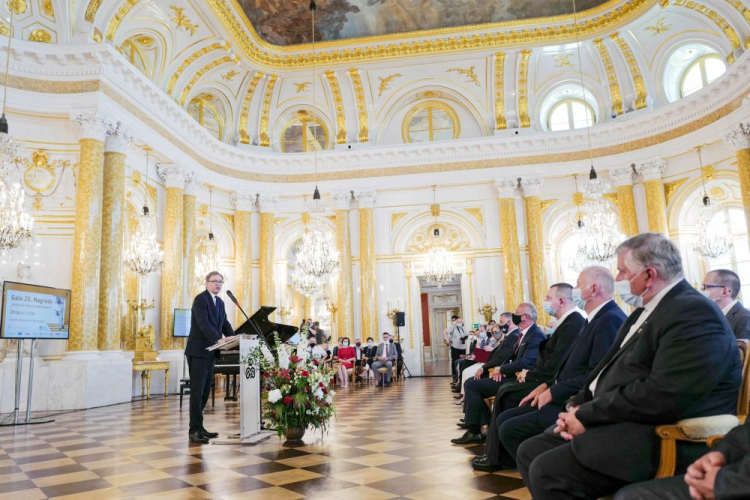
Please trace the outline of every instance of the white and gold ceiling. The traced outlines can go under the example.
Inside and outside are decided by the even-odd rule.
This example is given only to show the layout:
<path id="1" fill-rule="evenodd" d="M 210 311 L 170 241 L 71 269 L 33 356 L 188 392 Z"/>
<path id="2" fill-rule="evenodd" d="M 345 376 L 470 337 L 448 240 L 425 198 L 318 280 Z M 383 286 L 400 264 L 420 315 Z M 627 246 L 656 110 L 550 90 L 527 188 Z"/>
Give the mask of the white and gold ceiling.
<path id="1" fill-rule="evenodd" d="M 306 0 L 13 0 L 15 37 L 31 43 L 18 42 L 16 60 L 35 53 L 38 70 L 24 66 L 28 78 L 36 71 L 78 84 L 59 92 L 83 93 L 102 86 L 86 83 L 105 72 L 75 70 L 96 60 L 110 66 L 109 84 L 134 98 L 183 139 L 174 145 L 194 149 L 189 156 L 211 170 L 245 179 L 259 178 L 264 166 L 273 165 L 276 181 L 309 180 L 310 155 L 293 153 L 314 148 L 335 151 L 323 153 L 330 178 L 382 176 L 382 168 L 427 163 L 431 169 L 475 168 L 585 158 L 582 131 L 550 132 L 549 109 L 568 98 L 585 100 L 596 117 L 591 139 L 597 156 L 627 152 L 652 143 L 657 131 L 671 130 L 670 139 L 706 125 L 695 118 L 723 109 L 723 117 L 737 107 L 729 86 L 742 93 L 750 66 L 741 55 L 750 44 L 750 8 L 742 0 L 576 0 L 577 16 L 572 15 L 574 1 L 494 2 L 467 0 L 450 9 L 445 2 L 422 2 L 424 12 L 416 12 L 406 1 L 320 0 L 314 59 Z M 689 63 L 705 55 L 723 61 L 735 79 L 725 77 L 701 94 L 680 99 L 681 73 Z M 7 33 L 8 7 L 5 1 L 2 30 Z M 24 89 L 23 78 L 11 86 Z"/>

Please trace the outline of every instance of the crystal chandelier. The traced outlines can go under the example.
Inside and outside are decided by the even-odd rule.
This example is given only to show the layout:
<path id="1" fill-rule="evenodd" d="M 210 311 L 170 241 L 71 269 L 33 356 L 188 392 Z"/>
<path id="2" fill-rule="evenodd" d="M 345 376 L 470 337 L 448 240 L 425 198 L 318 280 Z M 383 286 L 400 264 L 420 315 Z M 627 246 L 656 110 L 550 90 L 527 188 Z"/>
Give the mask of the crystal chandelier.
<path id="1" fill-rule="evenodd" d="M 451 282 L 454 277 L 454 273 L 450 264 L 448 252 L 439 241 L 437 236 L 433 234 L 432 246 L 428 252 L 424 278 L 429 283 L 437 285 L 438 288 L 442 288 L 442 285 Z M 431 210 L 435 218 L 435 224 L 440 212 L 440 208 L 436 201 L 436 186 L 432 186 L 433 190 L 433 203 Z"/>
<path id="2" fill-rule="evenodd" d="M 33 239 L 33 228 L 34 220 L 26 211 L 24 202 L 25 195 L 20 183 L 19 166 L 21 159 L 22 144 L 10 138 L 8 124 L 5 114 L 8 84 L 10 53 L 13 26 L 12 22 L 13 8 L 11 13 L 5 76 L 5 88 L 2 111 L 0 118 L 0 252 L 5 253 L 16 249 Z"/>
<path id="3" fill-rule="evenodd" d="M 733 245 L 732 239 L 723 221 L 719 222 L 714 220 L 715 213 L 706 190 L 701 153 L 700 145 L 697 149 L 700 167 L 700 171 L 704 194 L 702 200 L 703 205 L 698 220 L 698 237 L 694 247 L 696 252 L 705 258 L 716 258 L 730 251 Z"/>
<path id="4" fill-rule="evenodd" d="M 307 222 L 296 258 L 296 265 L 293 277 L 293 286 L 306 296 L 313 296 L 340 271 L 339 253 L 336 248 L 333 236 L 322 219 L 322 215 L 327 209 L 316 184 L 311 202 L 305 202 L 305 209 L 312 215 L 311 219 Z M 312 51 L 313 65 L 312 70 L 313 120 L 316 124 L 317 104 L 316 98 L 315 53 L 315 17 L 316 5 L 314 0 L 310 4 L 312 23 Z M 313 140 L 316 145 L 313 149 L 315 174 L 317 180 L 317 134 L 318 126 L 313 129 Z"/>
<path id="5" fill-rule="evenodd" d="M 200 289 L 205 288 L 205 278 L 210 272 L 219 270 L 220 264 L 220 258 L 218 246 L 212 231 L 212 188 L 209 186 L 209 231 L 208 235 L 200 238 L 197 245 L 195 260 L 195 288 Z"/>
<path id="6" fill-rule="evenodd" d="M 153 217 L 151 215 L 144 195 L 144 204 L 141 215 L 138 216 L 136 231 L 132 236 L 129 246 L 124 255 L 124 263 L 133 272 L 143 276 L 160 271 L 164 264 L 163 259 L 163 253 L 156 239 L 156 230 Z M 149 158 L 147 150 L 146 157 L 146 167 L 145 192 L 148 193 L 148 180 Z"/>

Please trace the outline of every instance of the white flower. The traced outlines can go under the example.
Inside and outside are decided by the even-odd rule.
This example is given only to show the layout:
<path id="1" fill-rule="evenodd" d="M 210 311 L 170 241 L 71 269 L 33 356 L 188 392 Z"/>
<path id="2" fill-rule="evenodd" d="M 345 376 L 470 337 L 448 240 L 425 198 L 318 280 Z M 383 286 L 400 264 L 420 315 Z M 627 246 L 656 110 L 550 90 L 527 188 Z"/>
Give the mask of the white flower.
<path id="1" fill-rule="evenodd" d="M 332 398 L 329 394 L 326 398 L 326 403 L 331 404 L 332 402 Z"/>
<path id="2" fill-rule="evenodd" d="M 313 396 L 314 394 L 315 398 L 319 400 L 323 398 L 323 393 L 321 388 L 319 387 L 314 391 Z"/>
<path id="3" fill-rule="evenodd" d="M 306 337 L 307 336 L 303 336 L 299 343 L 297 347 L 296 355 L 304 361 L 307 359 L 308 351 L 308 341 Z"/>
<path id="4" fill-rule="evenodd" d="M 289 358 L 289 354 L 285 347 L 280 347 L 278 350 L 279 367 L 282 369 L 288 369 L 290 362 Z"/>
<path id="5" fill-rule="evenodd" d="M 331 389 L 330 394 L 331 396 L 335 396 L 336 394 L 336 392 L 332 390 Z"/>
<path id="6" fill-rule="evenodd" d="M 282 393 L 279 389 L 275 389 L 271 391 L 270 391 L 268 395 L 268 402 L 273 403 L 277 402 L 282 399 Z"/>
<path id="7" fill-rule="evenodd" d="M 265 344 L 262 345 L 261 346 L 261 352 L 264 358 L 267 362 L 272 363 L 275 361 L 271 352 Z"/>

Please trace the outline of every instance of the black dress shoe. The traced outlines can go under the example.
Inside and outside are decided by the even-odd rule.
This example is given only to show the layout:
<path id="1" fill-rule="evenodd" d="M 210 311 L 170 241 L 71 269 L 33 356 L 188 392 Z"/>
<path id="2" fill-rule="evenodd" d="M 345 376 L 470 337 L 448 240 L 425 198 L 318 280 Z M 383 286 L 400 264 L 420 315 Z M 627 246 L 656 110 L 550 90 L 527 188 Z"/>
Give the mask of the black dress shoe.
<path id="1" fill-rule="evenodd" d="M 462 429 L 467 429 L 471 426 L 470 425 L 465 423 L 466 422 L 460 422 L 456 424 L 458 425 L 457 426 Z"/>
<path id="2" fill-rule="evenodd" d="M 469 431 L 467 431 L 462 437 L 450 440 L 454 444 L 458 444 L 462 445 L 467 444 L 477 444 L 481 442 L 481 438 L 480 434 L 474 434 Z"/>
<path id="3" fill-rule="evenodd" d="M 503 469 L 502 467 L 493 465 L 488 462 L 481 463 L 473 463 L 472 466 L 473 469 L 479 471 L 492 473 Z"/>
<path id="4" fill-rule="evenodd" d="M 465 420 L 464 418 L 460 418 L 462 419 L 458 419 L 460 420 L 458 421 L 462 423 L 466 421 Z"/>
<path id="5" fill-rule="evenodd" d="M 204 444 L 209 444 L 209 440 L 202 434 L 200 430 L 196 431 L 194 431 L 190 433 L 189 434 L 189 440 L 191 443 Z"/>
<path id="6" fill-rule="evenodd" d="M 487 455 L 478 455 L 480 456 L 476 456 L 472 459 L 472 463 L 488 463 L 488 459 Z"/>
<path id="7" fill-rule="evenodd" d="M 460 387 L 455 387 L 450 390 L 454 393 L 460 393 L 461 391 Z"/>
<path id="8" fill-rule="evenodd" d="M 215 432 L 211 432 L 207 431 L 204 427 L 204 429 L 202 429 L 202 435 L 207 438 L 210 439 L 217 438 L 219 435 L 220 434 Z"/>

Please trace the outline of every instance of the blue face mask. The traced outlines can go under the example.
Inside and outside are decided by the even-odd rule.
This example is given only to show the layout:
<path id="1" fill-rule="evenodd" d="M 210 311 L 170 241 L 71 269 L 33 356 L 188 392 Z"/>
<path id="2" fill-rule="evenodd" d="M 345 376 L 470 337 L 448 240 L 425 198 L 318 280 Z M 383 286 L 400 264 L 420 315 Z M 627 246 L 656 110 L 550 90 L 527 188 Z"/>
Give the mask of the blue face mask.
<path id="1" fill-rule="evenodd" d="M 581 288 L 574 288 L 572 291 L 572 300 L 578 308 L 583 309 L 585 308 L 585 305 L 591 297 L 588 299 L 582 299 L 582 293 L 583 289 L 587 288 L 591 285 Z"/>

